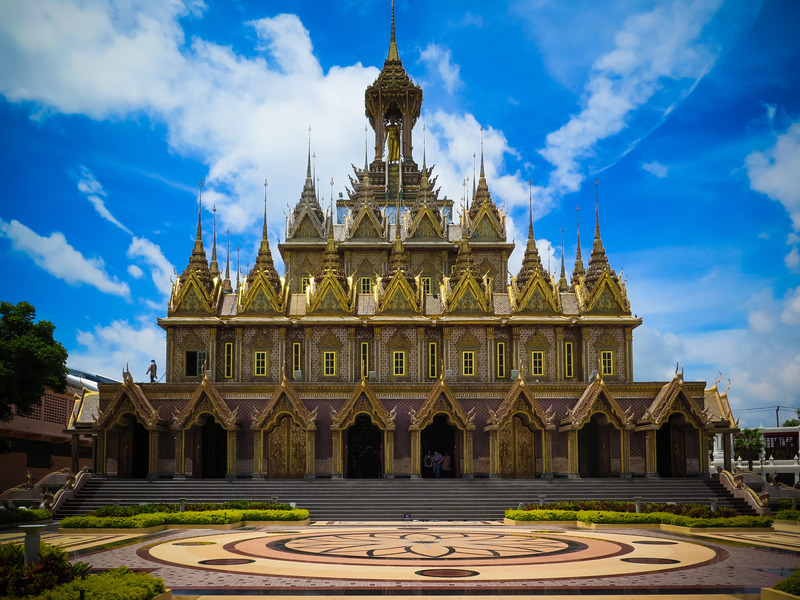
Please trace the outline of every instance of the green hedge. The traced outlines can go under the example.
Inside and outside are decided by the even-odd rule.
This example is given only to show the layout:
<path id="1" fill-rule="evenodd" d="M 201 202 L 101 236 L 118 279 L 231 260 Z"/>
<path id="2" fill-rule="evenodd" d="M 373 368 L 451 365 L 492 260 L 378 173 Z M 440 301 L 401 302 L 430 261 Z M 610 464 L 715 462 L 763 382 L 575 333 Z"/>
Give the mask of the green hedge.
<path id="1" fill-rule="evenodd" d="M 726 518 L 696 518 L 660 512 L 646 513 L 636 513 L 604 511 L 531 510 L 527 511 L 509 509 L 505 513 L 506 518 L 519 521 L 578 521 L 586 523 L 607 524 L 666 524 L 685 527 L 702 528 L 734 527 L 739 528 L 770 527 L 773 523 L 772 517 L 742 516 Z"/>
<path id="2" fill-rule="evenodd" d="M 228 524 L 243 521 L 301 521 L 309 518 L 309 512 L 304 509 L 292 509 L 290 510 L 225 510 L 191 511 L 172 513 L 147 513 L 130 516 L 111 516 L 107 517 L 85 516 L 68 517 L 62 520 L 60 524 L 61 528 L 131 528 L 135 529 L 146 528 L 159 525 L 173 525 L 177 524 L 196 525 L 209 525 Z"/>
<path id="3" fill-rule="evenodd" d="M 607 500 L 578 500 L 576 501 L 564 501 L 552 503 L 536 504 L 529 504 L 524 506 L 524 510 L 557 510 L 580 511 L 625 512 L 636 513 L 636 504 L 632 502 Z M 718 507 L 716 511 L 712 511 L 710 505 L 692 504 L 640 503 L 641 513 L 668 513 L 698 518 L 733 517 L 737 515 L 734 510 L 724 507 Z"/>
<path id="4" fill-rule="evenodd" d="M 775 518 L 779 520 L 794 521 L 800 521 L 800 510 L 785 509 L 778 511 Z"/>
<path id="5" fill-rule="evenodd" d="M 775 584 L 772 589 L 774 589 L 795 595 L 800 596 L 800 569 L 797 569 L 786 579 Z"/>
<path id="6" fill-rule="evenodd" d="M 28 521 L 47 520 L 52 518 L 50 511 L 46 509 L 32 509 L 10 508 L 8 509 L 0 509 L 0 525 L 4 524 L 25 522 Z"/>
<path id="7" fill-rule="evenodd" d="M 84 590 L 84 600 L 149 600 L 164 592 L 165 588 L 163 580 L 146 573 L 136 573 L 129 571 L 127 567 L 120 568 L 100 574 L 89 576 L 85 579 L 77 579 L 35 596 L 29 597 L 25 600 L 74 600 L 80 597 L 80 590 Z"/>
<path id="8" fill-rule="evenodd" d="M 196 503 L 185 503 L 185 510 L 201 512 L 219 510 L 292 510 L 291 504 L 254 501 L 228 501 L 221 503 L 202 502 Z M 148 513 L 180 513 L 180 504 L 155 503 L 151 504 L 122 506 L 104 506 L 88 514 L 98 517 L 128 517 Z"/>

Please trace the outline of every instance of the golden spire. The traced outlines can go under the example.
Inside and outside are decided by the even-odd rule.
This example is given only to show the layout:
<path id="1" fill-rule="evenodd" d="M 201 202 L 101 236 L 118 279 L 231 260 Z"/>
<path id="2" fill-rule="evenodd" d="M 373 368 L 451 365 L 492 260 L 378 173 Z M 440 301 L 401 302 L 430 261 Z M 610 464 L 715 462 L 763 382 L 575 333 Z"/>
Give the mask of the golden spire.
<path id="1" fill-rule="evenodd" d="M 599 180 L 596 178 L 595 184 L 596 188 L 596 216 L 594 240 L 588 268 L 586 274 L 586 284 L 591 288 L 600 278 L 604 270 L 610 268 L 600 234 L 599 217 Z M 615 275 L 612 269 L 612 275 Z"/>
<path id="2" fill-rule="evenodd" d="M 264 209 L 262 233 L 262 238 L 255 263 L 248 276 L 248 282 L 251 283 L 259 271 L 263 272 L 277 293 L 280 289 L 280 277 L 274 266 L 268 239 L 267 212 L 267 192 L 268 182 L 266 178 L 263 185 L 265 190 L 264 197 Z"/>
<path id="3" fill-rule="evenodd" d="M 213 229 L 212 252 L 210 267 L 210 273 L 212 278 L 218 277 L 220 273 L 219 266 L 217 260 L 217 256 L 216 243 L 217 239 L 216 230 L 216 206 L 214 205 L 212 209 L 213 215 Z"/>
<path id="4" fill-rule="evenodd" d="M 199 185 L 200 189 L 198 200 L 198 218 L 196 234 L 196 238 L 189 262 L 189 263 L 180 278 L 184 279 L 192 272 L 196 273 L 200 280 L 206 288 L 210 290 L 212 278 L 210 272 L 202 238 L 202 224 L 201 220 L 202 212 L 202 193 L 203 181 L 201 180 Z"/>
<path id="5" fill-rule="evenodd" d="M 400 61 L 396 43 L 395 34 L 395 9 L 394 0 L 392 0 L 391 15 L 391 23 L 390 44 L 387 59 L 387 61 Z"/>
<path id="6" fill-rule="evenodd" d="M 573 287 L 579 282 L 579 278 L 585 275 L 584 265 L 582 260 L 580 234 L 580 206 L 577 206 L 577 242 L 576 257 L 571 280 L 571 284 Z"/>
<path id="7" fill-rule="evenodd" d="M 223 281 L 222 288 L 223 293 L 232 293 L 233 290 L 231 285 L 230 276 L 229 269 L 230 271 L 230 232 L 228 228 L 227 233 L 227 246 L 226 263 L 226 267 L 225 276 Z"/>
<path id="8" fill-rule="evenodd" d="M 532 276 L 537 272 L 541 273 L 549 285 L 550 281 L 549 273 L 543 268 L 536 243 L 532 215 L 532 179 L 529 179 L 529 223 L 528 238 L 521 268 L 517 277 L 517 283 L 519 290 L 523 289 Z"/>

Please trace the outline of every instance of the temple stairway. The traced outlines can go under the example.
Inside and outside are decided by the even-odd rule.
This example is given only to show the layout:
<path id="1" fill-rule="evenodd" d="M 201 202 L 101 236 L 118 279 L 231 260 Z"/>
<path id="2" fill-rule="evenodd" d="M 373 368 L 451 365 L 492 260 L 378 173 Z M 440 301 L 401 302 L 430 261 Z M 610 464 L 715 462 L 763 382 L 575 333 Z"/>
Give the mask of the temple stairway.
<path id="1" fill-rule="evenodd" d="M 546 503 L 567 500 L 632 500 L 639 495 L 643 502 L 666 502 L 708 504 L 715 497 L 719 506 L 732 508 L 741 514 L 754 514 L 743 501 L 735 501 L 714 478 L 614 479 L 439 479 L 330 479 L 296 480 L 246 479 L 232 480 L 175 479 L 147 480 L 92 478 L 75 497 L 67 501 L 58 513 L 57 518 L 84 513 L 117 501 L 122 505 L 158 502 L 176 503 L 180 497 L 192 501 L 211 501 L 246 500 L 292 502 L 310 511 L 312 521 L 372 520 L 399 520 L 405 518 L 424 520 L 499 520 L 507 508 L 517 508 L 519 503 L 537 504 L 542 494 Z"/>

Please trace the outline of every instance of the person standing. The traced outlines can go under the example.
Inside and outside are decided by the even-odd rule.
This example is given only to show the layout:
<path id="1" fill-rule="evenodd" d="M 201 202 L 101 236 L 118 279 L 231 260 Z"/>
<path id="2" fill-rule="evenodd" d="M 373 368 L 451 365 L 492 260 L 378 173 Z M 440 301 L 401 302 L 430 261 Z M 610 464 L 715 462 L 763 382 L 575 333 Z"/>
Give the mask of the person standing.
<path id="1" fill-rule="evenodd" d="M 443 460 L 443 456 L 440 454 L 438 450 L 435 450 L 433 456 L 433 470 L 435 478 L 440 478 L 440 474 Z"/>
<path id="2" fill-rule="evenodd" d="M 153 359 L 150 364 L 145 374 L 150 374 L 150 383 L 154 383 L 158 381 L 157 372 L 157 366 L 155 360 Z"/>

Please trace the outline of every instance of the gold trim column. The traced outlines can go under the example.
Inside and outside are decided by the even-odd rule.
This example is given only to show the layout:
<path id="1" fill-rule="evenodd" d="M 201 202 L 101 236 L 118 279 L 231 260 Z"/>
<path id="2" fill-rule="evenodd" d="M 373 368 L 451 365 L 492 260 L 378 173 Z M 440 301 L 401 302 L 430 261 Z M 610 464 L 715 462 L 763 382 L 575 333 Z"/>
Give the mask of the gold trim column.
<path id="1" fill-rule="evenodd" d="M 384 430 L 384 447 L 385 452 L 384 461 L 384 478 L 394 478 L 394 430 Z"/>
<path id="2" fill-rule="evenodd" d="M 186 477 L 185 470 L 185 437 L 186 429 L 181 429 L 176 431 L 175 444 L 175 458 L 174 477 L 177 478 L 182 479 Z"/>
<path id="3" fill-rule="evenodd" d="M 494 327 L 486 327 L 487 359 L 487 377 L 486 381 L 491 382 L 496 381 L 496 365 L 497 355 L 495 347 L 495 334 Z"/>
<path id="4" fill-rule="evenodd" d="M 580 478 L 579 467 L 578 444 L 578 430 L 568 430 L 568 478 L 575 479 Z"/>
<path id="5" fill-rule="evenodd" d="M 657 466 L 657 442 L 656 438 L 657 432 L 656 430 L 647 430 L 645 440 L 646 477 L 658 477 Z"/>
<path id="6" fill-rule="evenodd" d="M 97 444 L 96 451 L 97 455 L 96 462 L 98 471 L 101 476 L 106 477 L 108 473 L 107 464 L 107 454 L 106 450 L 107 442 L 107 431 L 105 430 L 100 431 L 96 438 Z"/>
<path id="7" fill-rule="evenodd" d="M 698 428 L 700 456 L 699 467 L 699 472 L 701 475 L 709 473 L 709 450 L 708 437 L 706 431 Z"/>
<path id="8" fill-rule="evenodd" d="M 217 364 L 216 360 L 217 348 L 217 330 L 214 326 L 209 329 L 209 347 L 207 371 L 211 371 L 211 381 L 217 381 L 217 370 L 216 368 Z"/>
<path id="9" fill-rule="evenodd" d="M 348 381 L 353 382 L 359 380 L 360 378 L 360 354 L 356 352 L 355 332 L 355 327 L 348 327 L 347 331 L 348 341 Z M 357 360 L 356 355 L 359 357 Z"/>
<path id="10" fill-rule="evenodd" d="M 731 433 L 727 432 L 722 434 L 723 452 L 723 469 L 730 472 L 732 471 L 732 444 L 731 442 L 732 438 Z"/>
<path id="11" fill-rule="evenodd" d="M 165 381 L 169 384 L 172 380 L 173 355 L 174 345 L 174 327 L 167 327 L 166 344 L 166 372 Z"/>
<path id="12" fill-rule="evenodd" d="M 343 478 L 343 472 L 342 441 L 342 431 L 339 429 L 332 429 L 332 445 L 331 468 L 331 474 L 333 478 Z"/>
<path id="13" fill-rule="evenodd" d="M 265 474 L 264 471 L 264 460 L 263 443 L 264 433 L 262 429 L 253 430 L 253 473 L 255 478 L 263 478 Z"/>
<path id="14" fill-rule="evenodd" d="M 633 332 L 632 328 L 628 327 L 625 330 L 625 336 L 626 358 L 625 362 L 626 366 L 626 381 L 634 381 L 633 358 Z"/>
<path id="15" fill-rule="evenodd" d="M 473 468 L 473 430 L 464 430 L 463 462 L 464 468 L 462 477 L 470 479 L 474 477 Z"/>
<path id="16" fill-rule="evenodd" d="M 235 347 L 234 351 L 235 367 L 235 382 L 241 382 L 242 366 L 242 350 L 243 330 L 242 326 L 235 329 Z"/>
<path id="17" fill-rule="evenodd" d="M 623 428 L 620 435 L 621 453 L 620 452 L 621 471 L 620 478 L 628 478 L 633 477 L 630 468 L 630 430 Z"/>
<path id="18" fill-rule="evenodd" d="M 237 430 L 227 430 L 227 466 L 226 479 L 232 480 L 236 479 L 237 469 Z"/>
<path id="19" fill-rule="evenodd" d="M 149 456 L 148 473 L 147 477 L 150 481 L 158 478 L 158 461 L 159 439 L 159 431 L 157 429 L 149 431 Z"/>
<path id="20" fill-rule="evenodd" d="M 564 327 L 555 327 L 556 335 L 556 352 L 557 370 L 556 377 L 557 381 L 565 381 L 564 366 Z"/>
<path id="21" fill-rule="evenodd" d="M 75 434 L 73 433 L 70 438 L 71 464 L 71 472 L 76 473 L 80 470 L 79 459 L 79 442 L 80 438 L 79 434 Z"/>
<path id="22" fill-rule="evenodd" d="M 316 475 L 315 450 L 315 430 L 306 430 L 306 470 L 305 479 L 314 479 Z"/>
<path id="23" fill-rule="evenodd" d="M 542 430 L 542 452 L 543 468 L 542 477 L 545 479 L 553 479 L 552 464 L 552 433 L 547 430 Z"/>
<path id="24" fill-rule="evenodd" d="M 411 444 L 411 472 L 410 474 L 411 478 L 420 478 L 420 430 L 410 430 Z"/>
<path id="25" fill-rule="evenodd" d="M 499 429 L 493 429 L 489 431 L 490 443 L 489 455 L 490 461 L 489 474 L 490 478 L 500 478 L 499 463 Z"/>

